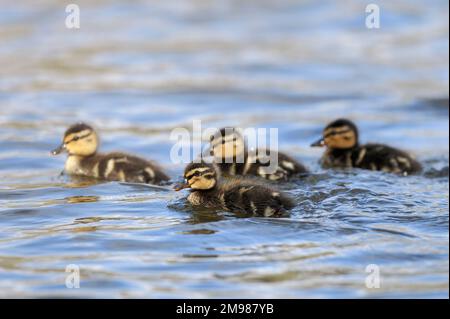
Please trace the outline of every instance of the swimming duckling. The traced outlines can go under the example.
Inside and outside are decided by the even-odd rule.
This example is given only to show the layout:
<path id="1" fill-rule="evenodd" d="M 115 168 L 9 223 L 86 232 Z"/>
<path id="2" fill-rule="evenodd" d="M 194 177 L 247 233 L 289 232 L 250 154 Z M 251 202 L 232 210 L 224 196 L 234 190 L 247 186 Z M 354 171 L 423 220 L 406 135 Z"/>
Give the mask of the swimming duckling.
<path id="1" fill-rule="evenodd" d="M 228 181 L 221 180 L 220 173 L 216 165 L 204 163 L 191 163 L 186 168 L 184 173 L 185 183 L 175 188 L 177 191 L 190 187 L 192 191 L 188 197 L 188 200 L 192 205 L 201 207 L 222 209 L 233 212 L 268 217 L 279 216 L 286 212 L 294 207 L 294 201 L 284 194 L 267 186 L 250 181 L 235 178 Z"/>
<path id="2" fill-rule="evenodd" d="M 328 125 L 323 132 L 323 137 L 310 146 L 317 147 L 327 146 L 327 148 L 321 160 L 322 166 L 326 168 L 350 168 L 355 167 L 365 169 L 375 170 L 406 175 L 418 172 L 422 169 L 421 165 L 407 153 L 401 150 L 393 148 L 389 146 L 380 144 L 371 144 L 359 145 L 358 138 L 358 129 L 354 123 L 345 119 L 338 119 Z"/>
<path id="3" fill-rule="evenodd" d="M 286 180 L 294 175 L 308 173 L 307 169 L 301 164 L 291 157 L 283 153 L 277 152 L 271 150 L 259 149 L 254 152 L 249 152 L 243 136 L 235 128 L 221 128 L 215 135 L 211 136 L 209 154 L 214 157 L 214 161 L 219 167 L 223 174 L 232 176 L 237 175 L 249 175 L 258 176 L 273 181 Z M 272 167 L 272 163 L 268 160 L 278 159 L 277 166 Z"/>
<path id="4" fill-rule="evenodd" d="M 52 155 L 57 155 L 67 150 L 68 156 L 65 165 L 65 172 L 70 175 L 78 175 L 97 178 L 112 181 L 116 181 L 140 183 L 158 183 L 169 180 L 169 177 L 154 163 L 141 158 L 123 153 L 98 154 L 97 152 L 99 141 L 98 135 L 92 127 L 83 123 L 79 123 L 72 126 L 65 132 L 62 144 L 56 149 L 52 151 Z"/>

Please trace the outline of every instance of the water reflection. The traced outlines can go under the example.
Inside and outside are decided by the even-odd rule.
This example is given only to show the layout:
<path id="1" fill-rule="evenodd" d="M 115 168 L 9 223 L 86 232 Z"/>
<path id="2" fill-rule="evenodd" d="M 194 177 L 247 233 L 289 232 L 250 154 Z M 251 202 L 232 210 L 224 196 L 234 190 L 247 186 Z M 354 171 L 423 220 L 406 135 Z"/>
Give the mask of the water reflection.
<path id="1" fill-rule="evenodd" d="M 202 209 L 194 208 L 189 212 L 189 216 L 186 223 L 190 224 L 194 224 L 192 225 L 200 224 L 216 222 L 223 220 L 227 217 L 228 214 L 224 212 L 218 212 L 212 209 Z M 186 205 L 189 206 L 191 205 Z"/>
<path id="2" fill-rule="evenodd" d="M 9 3 L 8 10 L 0 11 L 1 29 L 0 68 L 0 297 L 10 297 L 183 298 L 258 298 L 433 297 L 448 298 L 448 1 L 384 1 L 386 17 L 380 30 L 367 30 L 363 24 L 364 7 L 359 0 L 324 5 L 301 1 L 185 1 L 178 3 L 151 1 L 82 3 L 82 15 L 88 18 L 76 33 L 61 27 L 64 6 L 58 0 L 48 0 L 36 6 L 33 0 Z M 237 126 L 279 129 L 280 148 L 306 164 L 314 174 L 279 186 L 295 198 L 299 205 L 285 219 L 255 218 L 187 206 L 184 196 L 162 187 L 103 182 L 87 178 L 57 176 L 64 165 L 64 158 L 49 158 L 48 150 L 59 142 L 62 132 L 75 121 L 88 121 L 102 130 L 102 148 L 106 151 L 122 150 L 159 161 L 176 181 L 185 165 L 170 162 L 171 132 L 175 127 L 191 128 L 194 119 L 209 127 Z M 359 171 L 323 171 L 316 162 L 323 153 L 308 146 L 332 117 L 349 117 L 361 126 L 362 141 L 381 142 L 412 151 L 425 165 L 425 174 L 409 178 Z M 365 289 L 365 268 L 370 262 L 382 265 L 383 286 L 375 292 Z M 66 264 L 82 265 L 82 289 L 66 289 L 64 284 Z"/>
<path id="3" fill-rule="evenodd" d="M 98 196 L 73 196 L 65 198 L 66 202 L 70 204 L 85 203 L 91 203 L 99 201 L 100 197 Z"/>
<path id="4" fill-rule="evenodd" d="M 191 235 L 209 235 L 217 233 L 217 230 L 207 229 L 203 229 L 203 228 L 201 229 L 195 229 L 187 231 L 182 232 L 182 234 Z"/>
<path id="5" fill-rule="evenodd" d="M 125 218 L 104 217 L 82 217 L 84 218 L 79 218 L 75 219 L 74 224 L 82 223 L 83 224 L 96 223 L 106 220 L 104 221 L 115 220 L 117 221 L 123 219 Z"/>
<path id="6" fill-rule="evenodd" d="M 103 181 L 93 178 L 81 176 L 64 176 L 70 181 L 64 185 L 64 187 L 71 188 L 84 188 L 104 183 Z"/>

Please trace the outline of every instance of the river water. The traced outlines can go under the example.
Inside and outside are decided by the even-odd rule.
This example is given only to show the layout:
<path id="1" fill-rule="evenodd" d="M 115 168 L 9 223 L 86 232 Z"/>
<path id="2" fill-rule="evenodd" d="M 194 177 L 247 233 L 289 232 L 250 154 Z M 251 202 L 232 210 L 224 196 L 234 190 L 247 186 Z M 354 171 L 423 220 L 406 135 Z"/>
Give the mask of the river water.
<path id="1" fill-rule="evenodd" d="M 378 1 L 381 11 L 381 29 L 365 28 L 365 1 L 198 1 L 77 1 L 81 15 L 81 29 L 65 28 L 65 6 L 57 1 L 0 1 L 0 255 L 0 297 L 175 298 L 449 298 L 449 198 L 448 1 Z M 313 173 L 308 178 L 281 185 L 299 204 L 286 218 L 245 218 L 221 211 L 194 210 L 183 202 L 186 195 L 152 187 L 80 180 L 60 175 L 65 157 L 51 157 L 48 152 L 58 144 L 66 127 L 79 120 L 88 121 L 100 130 L 103 151 L 122 150 L 158 160 L 175 181 L 180 178 L 184 165 L 172 163 L 169 156 L 173 143 L 169 138 L 173 128 L 192 127 L 193 120 L 201 120 L 205 128 L 232 125 L 242 127 L 279 128 L 279 148 L 305 163 Z M 378 172 L 322 170 L 317 162 L 323 150 L 308 147 L 320 134 L 324 125 L 336 117 L 349 117 L 360 126 L 362 142 L 382 142 L 408 150 L 417 156 L 425 168 L 422 174 L 405 178 Z M 74 265 L 80 268 L 80 289 L 66 288 L 66 266 Z M 381 280 L 379 289 L 366 286 L 373 264 Z"/>

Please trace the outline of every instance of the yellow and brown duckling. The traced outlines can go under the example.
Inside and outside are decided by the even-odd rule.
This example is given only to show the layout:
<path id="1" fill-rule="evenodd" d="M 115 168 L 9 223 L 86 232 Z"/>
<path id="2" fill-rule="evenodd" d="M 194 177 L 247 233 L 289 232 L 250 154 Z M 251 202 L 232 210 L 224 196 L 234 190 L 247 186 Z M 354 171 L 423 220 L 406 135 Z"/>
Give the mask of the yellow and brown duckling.
<path id="1" fill-rule="evenodd" d="M 259 149 L 252 153 L 248 149 L 243 136 L 235 128 L 221 128 L 215 135 L 211 136 L 210 143 L 209 155 L 213 156 L 215 162 L 218 166 L 223 174 L 231 176 L 240 175 L 242 176 L 247 175 L 257 176 L 274 181 L 286 180 L 292 176 L 307 173 L 307 168 L 291 157 L 283 153 L 270 150 L 270 152 L 264 149 Z M 277 159 L 277 166 L 273 168 L 270 162 L 268 162 L 269 158 L 273 158 Z"/>
<path id="2" fill-rule="evenodd" d="M 270 217 L 281 216 L 295 206 L 293 200 L 286 195 L 279 191 L 253 181 L 234 178 L 229 180 L 223 180 L 220 175 L 220 171 L 215 164 L 201 163 L 191 163 L 186 168 L 184 173 L 185 183 L 174 188 L 178 191 L 189 187 L 192 191 L 188 197 L 188 200 L 192 205 L 226 210 L 236 213 L 242 213 L 259 216 Z"/>
<path id="3" fill-rule="evenodd" d="M 321 147 L 325 146 L 327 148 L 321 160 L 322 166 L 326 168 L 353 168 L 351 167 L 408 175 L 414 173 L 420 172 L 422 168 L 420 163 L 416 161 L 413 157 L 404 151 L 382 144 L 370 144 L 360 145 L 358 139 L 358 130 L 355 124 L 349 120 L 345 119 L 338 119 L 327 125 L 323 132 L 323 137 L 310 146 Z"/>
<path id="4" fill-rule="evenodd" d="M 62 144 L 56 149 L 52 151 L 52 155 L 57 155 L 65 151 L 69 154 L 65 164 L 64 172 L 70 175 L 78 175 L 112 181 L 116 181 L 140 183 L 148 183 L 155 184 L 169 180 L 169 177 L 153 162 L 134 156 L 128 154 L 115 152 L 107 154 L 101 154 L 97 153 L 99 143 L 99 139 L 95 130 L 89 125 L 83 123 L 79 123 L 72 126 L 65 132 Z"/>

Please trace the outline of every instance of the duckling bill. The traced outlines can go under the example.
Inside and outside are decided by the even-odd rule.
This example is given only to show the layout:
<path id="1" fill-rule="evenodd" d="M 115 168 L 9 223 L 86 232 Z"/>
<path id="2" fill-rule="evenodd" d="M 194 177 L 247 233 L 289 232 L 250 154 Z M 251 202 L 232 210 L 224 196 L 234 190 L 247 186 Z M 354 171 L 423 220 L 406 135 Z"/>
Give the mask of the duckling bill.
<path id="1" fill-rule="evenodd" d="M 155 163 L 135 156 L 124 153 L 115 152 L 107 154 L 101 154 L 97 153 L 99 143 L 99 139 L 95 130 L 89 125 L 83 123 L 79 123 L 71 126 L 65 133 L 62 144 L 51 152 L 52 155 L 58 155 L 66 151 L 68 155 L 65 165 L 64 172 L 70 175 L 77 175 L 97 178 L 105 180 L 138 183 L 146 183 L 157 184 L 170 179 Z"/>
<path id="2" fill-rule="evenodd" d="M 257 150 L 254 158 L 250 155 L 243 136 L 235 128 L 221 128 L 215 135 L 211 136 L 209 154 L 214 157 L 214 161 L 218 166 L 224 175 L 234 176 L 239 175 L 243 176 L 248 175 L 261 177 L 268 180 L 276 181 L 287 180 L 292 176 L 307 173 L 308 171 L 303 165 L 291 157 L 283 153 L 270 150 L 271 158 L 276 158 L 278 165 L 275 170 L 269 172 L 268 167 L 270 164 L 262 160 L 266 155 L 267 151 L 262 149 Z"/>
<path id="3" fill-rule="evenodd" d="M 399 174 L 403 175 L 407 175 L 419 172 L 422 170 L 421 164 L 417 161 L 409 154 L 404 151 L 382 144 L 371 144 L 360 145 L 357 126 L 349 120 L 345 119 L 338 119 L 327 125 L 323 132 L 323 136 L 317 141 L 311 144 L 312 147 L 326 147 L 326 150 L 321 159 L 322 166 L 326 168 L 352 168 L 352 167 Z"/>
<path id="4" fill-rule="evenodd" d="M 241 179 L 232 179 L 228 181 L 222 180 L 217 166 L 213 164 L 201 163 L 192 163 L 187 166 L 184 173 L 185 183 L 174 187 L 178 191 L 187 188 L 191 188 L 191 192 L 187 199 L 192 205 L 226 210 L 237 213 L 245 213 L 251 215 L 270 217 L 274 217 L 283 215 L 295 206 L 293 200 L 281 192 L 264 185 Z"/>

